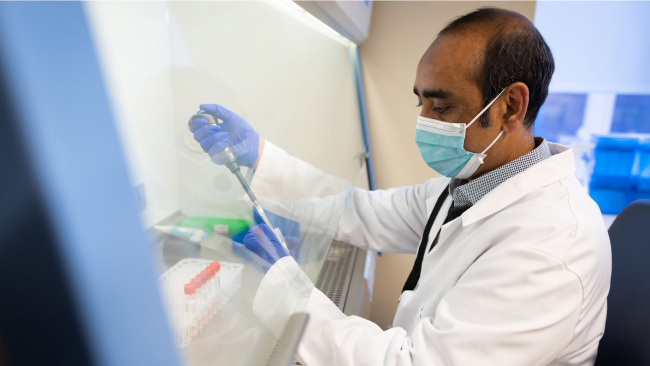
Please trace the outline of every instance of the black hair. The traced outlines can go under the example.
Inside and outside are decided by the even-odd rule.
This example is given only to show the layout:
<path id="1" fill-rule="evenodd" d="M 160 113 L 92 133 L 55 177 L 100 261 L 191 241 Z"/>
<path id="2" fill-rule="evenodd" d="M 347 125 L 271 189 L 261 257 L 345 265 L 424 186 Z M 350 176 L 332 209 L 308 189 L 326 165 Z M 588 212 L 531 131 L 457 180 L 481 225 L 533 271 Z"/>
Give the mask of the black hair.
<path id="1" fill-rule="evenodd" d="M 496 97 L 503 89 L 516 82 L 523 82 L 529 89 L 529 102 L 527 111 L 523 122 L 525 126 L 531 127 L 535 120 L 540 109 L 548 94 L 548 87 L 555 68 L 553 56 L 543 37 L 531 22 L 521 14 L 511 11 L 495 8 L 482 8 L 458 18 L 447 25 L 438 35 L 440 36 L 470 29 L 476 27 L 481 27 L 488 30 L 488 39 L 474 77 L 483 95 L 485 106 Z M 481 117 L 481 124 L 484 128 L 489 125 L 488 112 Z"/>

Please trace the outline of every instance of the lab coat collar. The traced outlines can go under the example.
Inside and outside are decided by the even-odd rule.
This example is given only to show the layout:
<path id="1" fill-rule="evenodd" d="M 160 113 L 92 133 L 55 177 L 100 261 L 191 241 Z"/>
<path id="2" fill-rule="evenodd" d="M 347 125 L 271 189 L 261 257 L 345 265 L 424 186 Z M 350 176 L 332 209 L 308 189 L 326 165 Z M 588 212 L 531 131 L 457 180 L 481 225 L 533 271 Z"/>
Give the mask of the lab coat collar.
<path id="1" fill-rule="evenodd" d="M 562 145 L 548 142 L 552 156 L 536 164 L 522 172 L 510 178 L 492 190 L 469 209 L 462 214 L 462 225 L 465 227 L 503 209 L 519 199 L 535 190 L 553 183 L 575 173 L 575 167 L 572 149 Z"/>

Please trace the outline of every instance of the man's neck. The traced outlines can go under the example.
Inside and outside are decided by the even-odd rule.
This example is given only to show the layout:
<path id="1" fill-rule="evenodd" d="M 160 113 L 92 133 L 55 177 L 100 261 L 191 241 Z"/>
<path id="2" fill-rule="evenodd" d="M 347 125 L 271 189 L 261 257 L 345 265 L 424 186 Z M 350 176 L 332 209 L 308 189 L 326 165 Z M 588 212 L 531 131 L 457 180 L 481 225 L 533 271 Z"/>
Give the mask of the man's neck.
<path id="1" fill-rule="evenodd" d="M 534 137 L 532 131 L 521 138 L 521 142 L 514 145 L 512 149 L 508 150 L 508 154 L 506 156 L 501 162 L 500 164 L 488 170 L 483 172 L 479 175 L 475 177 L 467 179 L 471 181 L 487 173 L 511 162 L 529 153 L 535 149 L 536 145 Z"/>
<path id="2" fill-rule="evenodd" d="M 525 155 L 529 153 L 536 148 L 536 144 L 532 133 L 528 136 L 526 136 L 526 139 L 522 141 L 522 143 L 516 145 L 510 152 L 505 159 L 501 165 L 502 166 Z"/>

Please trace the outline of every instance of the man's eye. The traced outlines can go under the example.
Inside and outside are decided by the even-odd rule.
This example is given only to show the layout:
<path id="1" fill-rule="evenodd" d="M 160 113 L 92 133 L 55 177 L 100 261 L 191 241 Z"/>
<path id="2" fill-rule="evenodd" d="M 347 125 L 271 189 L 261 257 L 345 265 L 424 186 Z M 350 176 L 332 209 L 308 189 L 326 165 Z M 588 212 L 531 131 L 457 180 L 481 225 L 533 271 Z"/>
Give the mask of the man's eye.
<path id="1" fill-rule="evenodd" d="M 448 108 L 449 107 L 434 107 L 433 110 L 437 113 L 441 114 L 445 112 Z"/>

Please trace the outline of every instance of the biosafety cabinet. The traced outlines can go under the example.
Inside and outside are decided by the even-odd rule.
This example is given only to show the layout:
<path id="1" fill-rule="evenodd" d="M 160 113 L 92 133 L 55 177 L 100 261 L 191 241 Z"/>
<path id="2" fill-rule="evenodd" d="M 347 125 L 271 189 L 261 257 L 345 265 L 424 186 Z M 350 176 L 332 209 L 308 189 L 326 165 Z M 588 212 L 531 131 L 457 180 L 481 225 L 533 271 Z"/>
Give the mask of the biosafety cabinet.
<path id="1" fill-rule="evenodd" d="M 140 213 L 141 227 L 149 241 L 158 269 L 158 283 L 174 342 L 184 362 L 191 365 L 262 365 L 281 352 L 277 342 L 295 342 L 303 325 L 299 318 L 288 332 L 286 340 L 278 340 L 252 313 L 253 298 L 264 274 L 265 263 L 241 245 L 245 233 L 261 221 L 235 176 L 225 167 L 214 163 L 189 132 L 188 121 L 204 104 L 218 104 L 240 115 L 266 140 L 330 176 L 319 188 L 300 181 L 257 195 L 272 225 L 298 246 L 291 251 L 310 279 L 347 313 L 367 315 L 372 284 L 373 254 L 332 240 L 353 187 L 369 188 L 368 149 L 364 132 L 361 85 L 355 44 L 321 23 L 293 2 L 86 2 L 84 8 L 135 199 Z M 255 170 L 242 167 L 242 172 L 248 183 L 256 179 Z M 274 174 L 281 175 L 289 166 L 274 166 Z"/>

